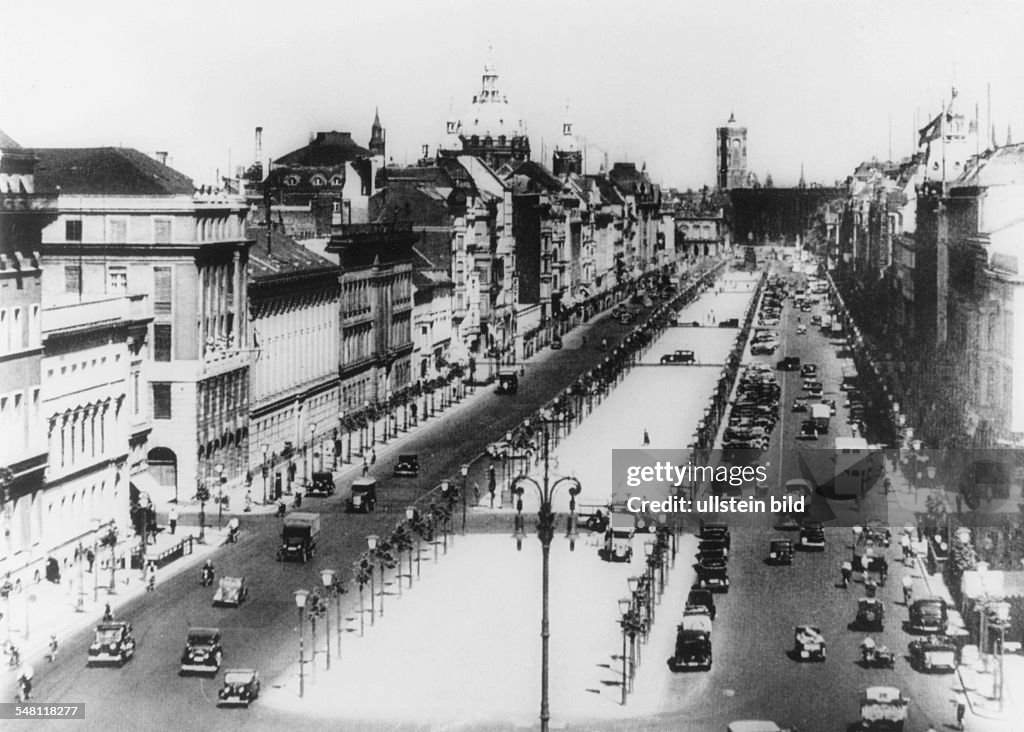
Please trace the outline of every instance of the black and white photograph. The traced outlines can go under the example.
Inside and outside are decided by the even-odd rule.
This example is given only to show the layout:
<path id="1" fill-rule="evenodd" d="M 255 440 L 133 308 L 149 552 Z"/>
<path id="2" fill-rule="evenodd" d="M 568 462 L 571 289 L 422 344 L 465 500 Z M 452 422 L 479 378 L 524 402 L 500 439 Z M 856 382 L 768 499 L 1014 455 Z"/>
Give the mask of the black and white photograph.
<path id="1" fill-rule="evenodd" d="M 0 726 L 13 730 L 283 730 L 563 732 L 1015 732 L 1024 716 L 1024 4 L 1009 0 L 597 0 L 54 1 L 0 7 Z"/>

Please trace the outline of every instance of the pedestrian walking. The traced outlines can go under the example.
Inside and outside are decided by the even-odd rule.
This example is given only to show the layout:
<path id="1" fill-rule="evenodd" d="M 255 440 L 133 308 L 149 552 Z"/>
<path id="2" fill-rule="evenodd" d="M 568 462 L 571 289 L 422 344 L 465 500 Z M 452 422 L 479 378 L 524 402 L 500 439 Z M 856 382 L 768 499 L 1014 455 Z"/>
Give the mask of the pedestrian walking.
<path id="1" fill-rule="evenodd" d="M 146 591 L 151 592 L 155 590 L 156 576 L 156 568 L 154 563 L 150 561 L 147 566 L 146 571 L 147 584 L 146 585 Z"/>
<path id="2" fill-rule="evenodd" d="M 911 576 L 908 574 L 902 578 L 902 586 L 904 601 L 904 605 L 909 607 L 912 598 L 913 580 Z"/>
<path id="3" fill-rule="evenodd" d="M 844 561 L 841 566 L 841 585 L 843 589 L 847 589 L 852 576 L 852 565 L 850 561 Z"/>
<path id="4" fill-rule="evenodd" d="M 85 554 L 88 565 L 88 570 L 90 573 L 93 571 L 93 567 L 95 559 L 95 554 L 91 549 L 87 549 Z"/>
<path id="5" fill-rule="evenodd" d="M 112 611 L 109 602 L 105 604 L 105 608 L 104 613 L 102 619 L 105 623 L 113 620 Z"/>
<path id="6" fill-rule="evenodd" d="M 49 650 L 46 657 L 47 657 L 48 662 L 52 663 L 56 661 L 58 650 L 58 642 L 55 633 L 51 633 L 48 645 Z"/>
<path id="7" fill-rule="evenodd" d="M 252 497 L 251 490 L 247 490 L 245 497 L 245 503 L 244 512 L 251 512 L 252 502 Z"/>
<path id="8" fill-rule="evenodd" d="M 905 565 L 909 564 L 911 557 L 911 542 L 909 534 L 904 533 L 901 537 L 900 542 L 903 559 Z"/>
<path id="9" fill-rule="evenodd" d="M 171 536 L 176 533 L 176 528 L 178 520 L 178 514 L 175 507 L 171 507 L 168 517 L 168 522 Z"/>
<path id="10" fill-rule="evenodd" d="M 650 442 L 650 437 L 647 429 L 645 428 L 643 432 L 643 445 L 645 446 L 649 446 L 651 441 Z"/>
<path id="11" fill-rule="evenodd" d="M 363 460 L 362 475 L 365 476 L 368 474 L 369 465 L 368 465 L 366 457 L 364 456 Z"/>
<path id="12" fill-rule="evenodd" d="M 376 454 L 375 449 L 374 447 L 371 451 L 371 458 L 370 463 L 371 465 L 375 464 L 376 460 Z"/>

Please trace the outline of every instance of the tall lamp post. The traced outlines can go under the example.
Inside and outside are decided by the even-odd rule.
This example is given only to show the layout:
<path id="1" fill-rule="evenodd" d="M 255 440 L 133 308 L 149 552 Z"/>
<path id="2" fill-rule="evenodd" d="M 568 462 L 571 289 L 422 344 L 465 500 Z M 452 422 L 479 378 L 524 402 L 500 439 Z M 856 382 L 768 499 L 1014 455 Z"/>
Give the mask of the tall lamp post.
<path id="1" fill-rule="evenodd" d="M 90 520 L 93 540 L 93 555 L 95 558 L 95 566 L 93 567 L 94 587 L 94 602 L 98 602 L 98 589 L 99 559 L 98 555 L 99 549 L 99 537 L 100 521 L 97 517 Z"/>
<path id="2" fill-rule="evenodd" d="M 367 536 L 367 545 L 371 555 L 370 580 L 371 588 L 370 592 L 371 600 L 371 627 L 375 624 L 376 609 L 375 592 L 375 587 L 372 564 L 372 560 L 379 542 L 379 535 L 372 534 Z M 383 603 L 383 586 L 382 588 L 382 605 Z"/>
<path id="3" fill-rule="evenodd" d="M 417 509 L 413 506 L 406 507 L 406 517 L 409 524 L 416 535 L 416 578 L 420 579 L 421 541 L 424 528 L 424 524 L 419 516 Z M 412 568 L 410 559 L 410 567 L 409 586 L 411 589 L 412 583 Z"/>
<path id="4" fill-rule="evenodd" d="M 266 505 L 268 501 L 267 496 L 267 483 L 269 471 L 269 467 L 267 463 L 267 459 L 269 450 L 269 446 L 266 444 L 262 444 L 262 453 L 263 461 L 262 466 L 263 490 L 263 504 Z"/>
<path id="5" fill-rule="evenodd" d="M 550 548 L 555 528 L 555 515 L 552 509 L 552 500 L 558 487 L 564 483 L 570 484 L 570 511 L 574 513 L 576 496 L 583 490 L 580 482 L 573 476 L 562 477 L 553 483 L 549 483 L 549 435 L 547 427 L 547 418 L 542 416 L 544 469 L 542 485 L 524 475 L 517 477 L 513 483 L 512 490 L 518 497 L 517 504 L 517 541 L 520 541 L 523 524 L 521 515 L 524 484 L 532 486 L 538 493 L 540 500 L 537 529 L 542 548 L 542 615 L 541 628 L 542 650 L 540 732 L 547 732 L 549 728 L 550 713 L 549 702 L 549 648 L 550 626 L 549 616 Z"/>
<path id="6" fill-rule="evenodd" d="M 218 490 L 219 490 L 218 499 L 218 530 L 220 530 L 221 526 L 223 510 L 223 489 L 224 479 L 223 475 L 224 467 L 223 463 L 218 463 L 214 466 L 214 470 L 217 476 Z"/>
<path id="7" fill-rule="evenodd" d="M 310 436 L 308 444 L 305 450 L 308 460 L 304 459 L 304 481 L 303 490 L 307 487 L 311 481 L 313 469 L 313 461 L 314 443 L 316 431 L 316 423 L 311 423 L 309 428 Z"/>
<path id="8" fill-rule="evenodd" d="M 304 610 L 309 592 L 300 588 L 293 593 L 298 612 L 299 648 L 299 662 L 300 680 L 299 695 L 301 699 L 304 695 L 304 631 L 303 627 L 304 621 Z"/>
<path id="9" fill-rule="evenodd" d="M 470 464 L 463 464 L 461 467 L 462 485 L 462 533 L 464 536 L 466 532 L 467 514 L 467 479 L 470 468 Z"/>

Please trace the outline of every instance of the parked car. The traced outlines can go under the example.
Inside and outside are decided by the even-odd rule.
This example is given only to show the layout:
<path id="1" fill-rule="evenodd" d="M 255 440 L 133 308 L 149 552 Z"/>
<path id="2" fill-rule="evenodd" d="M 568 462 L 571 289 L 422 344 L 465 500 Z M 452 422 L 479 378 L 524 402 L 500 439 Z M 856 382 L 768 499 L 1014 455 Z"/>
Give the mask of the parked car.
<path id="1" fill-rule="evenodd" d="M 802 389 L 815 396 L 820 396 L 823 390 L 823 385 L 821 382 L 812 380 L 803 380 Z"/>
<path id="2" fill-rule="evenodd" d="M 948 619 L 946 603 L 941 597 L 928 597 L 919 599 L 913 602 L 909 611 L 909 625 L 911 632 L 937 634 L 944 634 L 948 626 Z"/>
<path id="3" fill-rule="evenodd" d="M 499 371 L 497 391 L 498 394 L 516 394 L 518 387 L 518 375 L 516 371 L 512 369 L 504 369 Z"/>
<path id="4" fill-rule="evenodd" d="M 250 669 L 233 669 L 225 671 L 222 687 L 218 693 L 218 705 L 242 705 L 247 706 L 259 696 L 260 684 L 257 671 Z"/>
<path id="5" fill-rule="evenodd" d="M 725 542 L 727 547 L 731 547 L 731 539 L 729 530 L 727 525 L 723 523 L 711 522 L 706 522 L 702 520 L 700 526 L 700 533 L 699 538 L 702 540 L 716 540 Z"/>
<path id="6" fill-rule="evenodd" d="M 791 356 L 782 358 L 775 367 L 779 370 L 790 371 L 798 369 L 801 365 L 801 361 L 799 357 Z"/>
<path id="7" fill-rule="evenodd" d="M 931 672 L 935 671 L 954 672 L 958 665 L 959 650 L 956 644 L 950 639 L 942 635 L 931 635 L 925 638 L 912 641 L 909 646 L 911 668 L 921 672 Z"/>
<path id="8" fill-rule="evenodd" d="M 312 480 L 306 489 L 306 496 L 322 496 L 329 497 L 333 495 L 335 491 L 335 487 L 333 475 L 330 471 L 315 471 L 312 475 Z"/>
<path id="9" fill-rule="evenodd" d="M 88 650 L 87 665 L 98 663 L 116 663 L 121 665 L 134 656 L 136 644 L 131 623 L 124 621 L 112 621 L 101 623 L 96 627 L 93 641 Z"/>
<path id="10" fill-rule="evenodd" d="M 631 562 L 633 553 L 632 542 L 635 530 L 628 527 L 612 527 L 605 532 L 604 546 L 598 551 L 600 559 L 610 562 Z"/>
<path id="11" fill-rule="evenodd" d="M 223 577 L 219 580 L 218 587 L 213 598 L 213 606 L 233 605 L 237 607 L 247 598 L 248 589 L 244 577 Z"/>
<path id="12" fill-rule="evenodd" d="M 689 350 L 677 350 L 675 352 L 663 355 L 660 360 L 660 364 L 671 364 L 675 363 L 682 364 L 695 364 L 695 359 L 694 352 Z"/>
<path id="13" fill-rule="evenodd" d="M 346 501 L 346 512 L 351 513 L 357 512 L 362 513 L 366 513 L 374 510 L 376 505 L 377 493 L 376 487 L 377 483 L 374 477 L 364 476 L 354 479 L 350 490 L 350 494 Z"/>
<path id="14" fill-rule="evenodd" d="M 394 476 L 413 477 L 418 475 L 420 467 L 417 454 L 401 454 L 398 458 L 397 462 L 394 468 Z"/>
<path id="15" fill-rule="evenodd" d="M 697 606 L 704 607 L 707 611 L 710 618 L 714 620 L 716 616 L 716 608 L 713 595 L 709 590 L 703 589 L 691 589 L 686 600 L 686 606 Z"/>
<path id="16" fill-rule="evenodd" d="M 710 670 L 712 663 L 711 632 L 703 630 L 686 628 L 682 623 L 677 627 L 677 633 L 674 651 L 668 662 L 669 668 L 674 672 L 690 668 Z"/>
<path id="17" fill-rule="evenodd" d="M 561 337 L 556 335 L 552 338 L 550 346 L 552 350 L 558 350 L 562 349 L 563 345 L 563 341 Z"/>
<path id="18" fill-rule="evenodd" d="M 774 540 L 770 542 L 767 563 L 774 565 L 792 565 L 793 557 L 794 550 L 792 541 L 788 540 Z"/>
<path id="19" fill-rule="evenodd" d="M 751 355 L 773 355 L 779 346 L 778 341 L 769 341 L 767 342 L 755 343 L 751 345 Z"/>
<path id="20" fill-rule="evenodd" d="M 796 660 L 803 661 L 826 661 L 826 644 L 819 626 L 801 625 L 794 628 L 794 646 L 793 655 Z"/>
<path id="21" fill-rule="evenodd" d="M 794 400 L 791 412 L 807 412 L 811 399 L 807 397 L 796 397 Z"/>
<path id="22" fill-rule="evenodd" d="M 819 433 L 816 423 L 812 420 L 803 420 L 800 425 L 797 439 L 802 440 L 812 440 L 817 439 Z"/>
<path id="23" fill-rule="evenodd" d="M 221 634 L 218 628 L 189 628 L 186 644 L 181 658 L 180 671 L 184 673 L 192 672 L 201 673 L 216 673 L 220 668 L 223 656 L 223 649 L 221 643 Z"/>
<path id="24" fill-rule="evenodd" d="M 816 364 L 810 363 L 806 363 L 801 366 L 800 373 L 802 379 L 813 379 L 817 377 L 818 373 L 818 368 Z"/>
<path id="25" fill-rule="evenodd" d="M 799 324 L 796 328 L 796 335 L 806 335 L 807 331 L 807 326 L 803 324 Z"/>

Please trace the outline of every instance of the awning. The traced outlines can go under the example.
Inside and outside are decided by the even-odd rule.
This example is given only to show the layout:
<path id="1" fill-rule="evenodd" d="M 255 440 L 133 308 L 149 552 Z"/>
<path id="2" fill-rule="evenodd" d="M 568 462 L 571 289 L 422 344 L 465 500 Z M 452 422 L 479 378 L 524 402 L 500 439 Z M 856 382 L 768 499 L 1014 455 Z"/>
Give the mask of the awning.
<path id="1" fill-rule="evenodd" d="M 144 504 L 146 496 L 155 501 L 159 495 L 161 487 L 155 478 L 148 472 L 140 472 L 130 477 L 130 485 L 140 493 L 140 499 Z"/>

